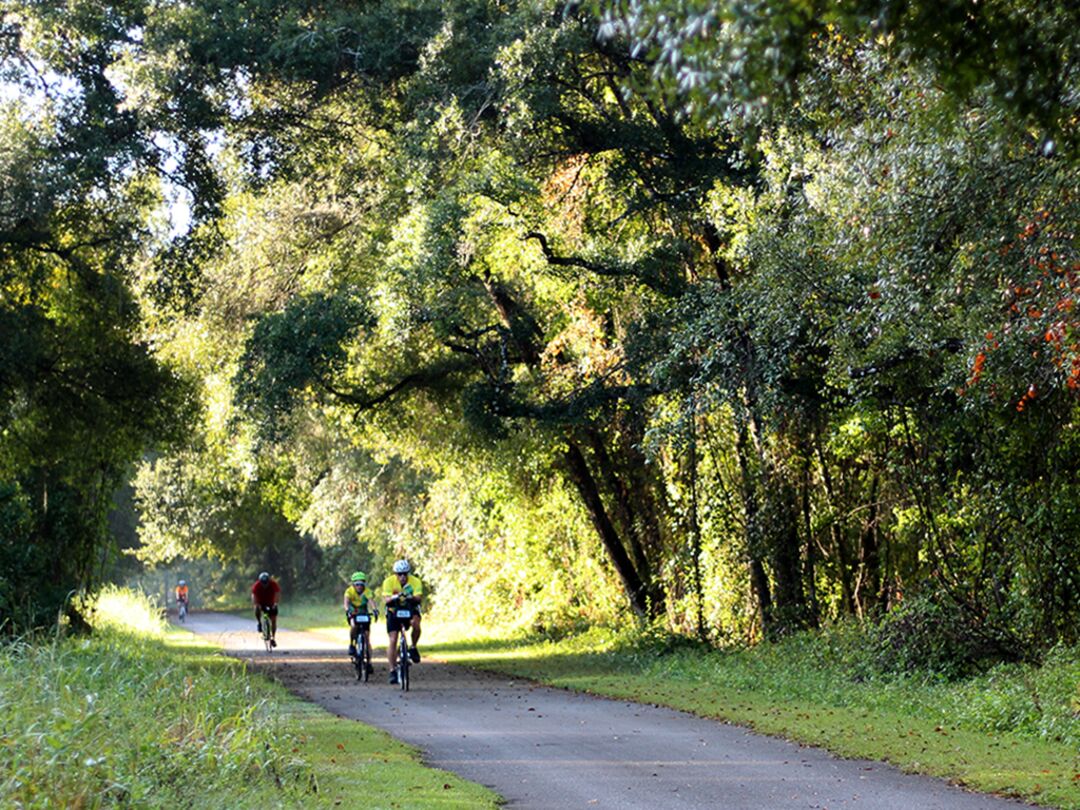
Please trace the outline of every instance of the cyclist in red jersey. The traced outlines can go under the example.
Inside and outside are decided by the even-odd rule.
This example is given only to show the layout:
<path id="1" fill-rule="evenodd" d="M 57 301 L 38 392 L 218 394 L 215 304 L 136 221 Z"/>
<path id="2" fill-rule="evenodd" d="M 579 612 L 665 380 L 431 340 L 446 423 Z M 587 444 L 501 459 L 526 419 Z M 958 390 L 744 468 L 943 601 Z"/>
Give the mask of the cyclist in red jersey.
<path id="1" fill-rule="evenodd" d="M 261 613 L 265 613 L 270 618 L 271 626 L 271 646 L 276 647 L 276 628 L 280 587 L 276 581 L 272 579 L 267 572 L 261 572 L 251 589 L 252 600 L 254 607 L 255 617 L 257 621 L 257 630 L 261 630 L 260 619 Z"/>

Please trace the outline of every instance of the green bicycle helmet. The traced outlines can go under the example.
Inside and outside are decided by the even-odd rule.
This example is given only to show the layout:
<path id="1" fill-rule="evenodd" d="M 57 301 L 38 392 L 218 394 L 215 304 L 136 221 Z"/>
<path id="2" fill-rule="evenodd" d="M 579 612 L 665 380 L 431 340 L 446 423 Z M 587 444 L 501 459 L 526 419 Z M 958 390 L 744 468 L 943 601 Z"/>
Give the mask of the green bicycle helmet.
<path id="1" fill-rule="evenodd" d="M 361 583 L 366 584 L 366 574 L 362 571 L 357 571 L 352 573 L 350 577 L 350 582 L 354 584 Z"/>

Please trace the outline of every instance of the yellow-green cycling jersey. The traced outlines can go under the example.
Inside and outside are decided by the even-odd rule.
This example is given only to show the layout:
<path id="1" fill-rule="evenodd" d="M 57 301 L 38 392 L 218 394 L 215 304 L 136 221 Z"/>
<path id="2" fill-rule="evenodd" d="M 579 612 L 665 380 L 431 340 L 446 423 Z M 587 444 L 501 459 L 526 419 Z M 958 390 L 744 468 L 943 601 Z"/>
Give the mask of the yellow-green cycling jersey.
<path id="1" fill-rule="evenodd" d="M 421 580 L 417 577 L 411 574 L 408 575 L 407 580 L 403 587 L 396 575 L 392 574 L 384 580 L 381 590 L 384 601 L 389 601 L 403 591 L 405 595 L 420 598 L 423 594 L 423 586 Z"/>
<path id="2" fill-rule="evenodd" d="M 361 613 L 374 614 L 376 606 L 373 599 L 369 598 L 367 588 L 362 592 L 358 592 L 351 584 L 346 590 L 344 596 L 344 607 L 349 610 L 355 613 Z"/>

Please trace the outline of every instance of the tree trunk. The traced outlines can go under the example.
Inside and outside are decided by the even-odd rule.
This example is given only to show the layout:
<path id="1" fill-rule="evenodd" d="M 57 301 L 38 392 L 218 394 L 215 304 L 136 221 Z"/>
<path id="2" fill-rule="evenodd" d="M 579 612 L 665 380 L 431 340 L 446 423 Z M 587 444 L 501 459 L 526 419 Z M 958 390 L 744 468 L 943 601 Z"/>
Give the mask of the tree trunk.
<path id="1" fill-rule="evenodd" d="M 704 612 L 703 578 L 701 568 L 702 544 L 698 508 L 698 463 L 696 402 L 691 394 L 690 433 L 688 447 L 688 474 L 689 508 L 687 530 L 692 582 L 694 590 L 696 634 L 701 641 L 707 640 Z"/>
<path id="2" fill-rule="evenodd" d="M 795 489 L 774 467 L 766 477 L 765 489 L 769 503 L 769 528 L 767 539 L 770 550 L 770 561 L 775 581 L 774 600 L 774 617 L 780 625 L 774 629 L 782 632 L 803 627 L 806 623 L 804 594 L 802 585 L 800 543 L 797 522 L 798 499 Z"/>
<path id="3" fill-rule="evenodd" d="M 820 613 L 816 588 L 816 547 L 813 530 L 811 496 L 811 475 L 812 459 L 809 447 L 805 449 L 802 459 L 801 490 L 801 508 L 804 534 L 806 539 L 802 577 L 805 589 L 808 622 L 811 627 L 819 627 Z"/>
<path id="4" fill-rule="evenodd" d="M 839 526 L 835 517 L 837 500 L 832 473 L 820 444 L 818 448 L 818 458 L 821 468 L 823 484 L 833 518 L 829 528 L 833 549 L 838 561 L 838 573 L 841 589 L 841 601 L 843 609 L 850 615 L 856 615 L 857 609 L 852 578 L 853 568 L 843 529 Z"/>
<path id="5" fill-rule="evenodd" d="M 771 588 L 763 563 L 760 536 L 760 506 L 750 462 L 750 441 L 746 424 L 740 421 L 737 427 L 736 438 L 736 453 L 740 470 L 742 499 L 745 518 L 745 542 L 749 564 L 751 587 L 756 598 L 762 624 L 763 633 L 767 636 L 772 633 L 773 617 Z"/>
<path id="6" fill-rule="evenodd" d="M 857 598 L 863 612 L 876 607 L 883 607 L 884 603 L 882 596 L 879 546 L 877 528 L 878 501 L 880 485 L 880 476 L 875 473 L 872 479 L 869 497 L 869 514 L 860 536 L 859 558 L 860 568 L 860 586 Z"/>
<path id="7" fill-rule="evenodd" d="M 655 521 L 655 513 L 649 518 L 653 493 L 641 489 L 640 482 L 629 477 L 629 488 L 608 453 L 600 429 L 591 425 L 584 429 L 584 435 L 594 455 L 601 480 L 607 488 L 614 503 L 615 521 L 604 504 L 601 488 L 578 444 L 570 438 L 564 458 L 569 477 L 577 489 L 605 548 L 622 581 L 635 612 L 642 616 L 656 617 L 664 607 L 663 589 L 651 574 L 647 548 L 640 535 L 641 528 Z M 488 277 L 483 280 L 486 291 L 501 320 L 528 366 L 534 369 L 539 366 L 541 354 L 538 344 L 542 336 L 542 330 L 528 311 L 521 306 L 505 287 Z M 645 518 L 640 520 L 634 505 L 639 503 L 645 511 Z M 615 523 L 621 524 L 621 533 Z"/>
<path id="8" fill-rule="evenodd" d="M 594 456 L 601 480 L 610 492 L 613 504 L 612 511 L 615 520 L 620 524 L 635 566 L 645 581 L 650 577 L 650 568 L 647 555 L 639 533 L 643 523 L 634 504 L 642 502 L 634 497 L 623 478 L 618 475 L 613 461 L 608 452 L 600 432 L 593 427 L 584 431 L 589 447 Z"/>
<path id="9" fill-rule="evenodd" d="M 630 557 L 604 506 L 599 488 L 578 445 L 573 441 L 569 441 L 564 456 L 569 477 L 579 492 L 591 519 L 629 597 L 632 609 L 640 617 L 650 617 L 656 614 L 658 606 L 650 601 L 646 584 Z"/>

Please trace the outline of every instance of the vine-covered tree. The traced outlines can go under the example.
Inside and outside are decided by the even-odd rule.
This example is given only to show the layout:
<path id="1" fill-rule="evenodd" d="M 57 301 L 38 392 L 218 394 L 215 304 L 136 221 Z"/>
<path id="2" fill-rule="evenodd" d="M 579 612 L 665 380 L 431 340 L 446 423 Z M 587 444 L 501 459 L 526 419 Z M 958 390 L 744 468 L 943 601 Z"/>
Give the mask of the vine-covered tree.
<path id="1" fill-rule="evenodd" d="M 179 184 L 190 191 L 191 226 L 150 246 L 134 280 L 144 334 L 154 335 L 155 358 L 201 380 L 202 421 L 185 451 L 145 467 L 138 481 L 149 555 L 214 552 L 237 558 L 272 523 L 327 545 L 360 543 L 377 561 L 406 552 L 429 564 L 445 594 L 494 594 L 544 625 L 628 611 L 715 639 L 771 637 L 834 618 L 944 608 L 971 641 L 958 657 L 1026 655 L 1076 632 L 1074 423 L 1080 362 L 1076 339 L 1076 17 L 1068 4 L 755 4 L 393 2 L 307 6 L 265 0 L 237 5 L 203 0 L 165 6 L 131 4 L 64 18 L 28 7 L 22 15 L 97 42 L 97 94 L 117 157 L 97 164 L 118 190 L 149 195 L 124 208 L 134 223 Z M 87 212 L 80 238 L 100 227 L 104 209 Z"/>

